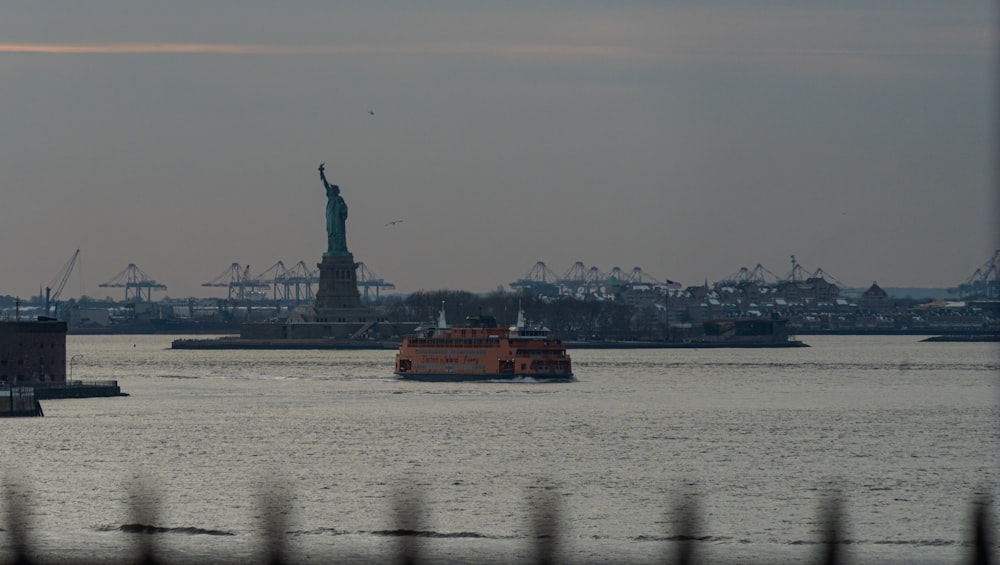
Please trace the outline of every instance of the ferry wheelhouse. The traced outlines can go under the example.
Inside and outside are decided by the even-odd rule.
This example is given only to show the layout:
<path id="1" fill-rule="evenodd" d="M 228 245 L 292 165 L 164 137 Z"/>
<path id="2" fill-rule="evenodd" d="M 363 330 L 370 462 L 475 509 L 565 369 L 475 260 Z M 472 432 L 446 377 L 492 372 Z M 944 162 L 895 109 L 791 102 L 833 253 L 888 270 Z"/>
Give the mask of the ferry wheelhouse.
<path id="1" fill-rule="evenodd" d="M 547 328 L 530 326 L 526 323 L 523 311 L 519 312 L 517 325 L 507 328 L 498 327 L 493 317 L 476 316 L 467 318 L 467 327 L 448 327 L 443 307 L 435 326 L 417 329 L 416 333 L 404 338 L 395 359 L 395 375 L 408 380 L 453 382 L 458 381 L 476 381 L 530 379 L 549 381 L 574 381 L 570 359 L 561 340 Z"/>

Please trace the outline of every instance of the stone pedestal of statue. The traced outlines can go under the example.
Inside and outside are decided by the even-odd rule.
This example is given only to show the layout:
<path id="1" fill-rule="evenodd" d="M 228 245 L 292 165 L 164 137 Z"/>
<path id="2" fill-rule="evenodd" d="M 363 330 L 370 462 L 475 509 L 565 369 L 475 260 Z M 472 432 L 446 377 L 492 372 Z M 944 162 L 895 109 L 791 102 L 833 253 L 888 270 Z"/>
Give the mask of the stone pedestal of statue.
<path id="1" fill-rule="evenodd" d="M 342 255 L 324 254 L 319 266 L 319 287 L 316 294 L 316 306 L 317 322 L 326 323 L 369 322 L 372 315 L 368 309 L 363 306 L 357 286 L 356 265 L 352 254 Z"/>

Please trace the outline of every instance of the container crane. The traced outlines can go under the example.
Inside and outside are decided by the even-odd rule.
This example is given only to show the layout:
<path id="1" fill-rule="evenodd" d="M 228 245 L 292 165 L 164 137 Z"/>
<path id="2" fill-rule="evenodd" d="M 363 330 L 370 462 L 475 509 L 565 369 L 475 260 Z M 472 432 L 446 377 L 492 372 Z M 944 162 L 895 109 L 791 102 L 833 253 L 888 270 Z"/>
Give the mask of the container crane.
<path id="1" fill-rule="evenodd" d="M 233 262 L 230 267 L 211 280 L 202 284 L 202 286 L 209 287 L 228 287 L 228 300 L 234 300 L 234 291 L 239 297 L 244 269 L 238 262 Z"/>
<path id="2" fill-rule="evenodd" d="M 395 289 L 395 285 L 380 278 L 362 262 L 358 262 L 356 268 L 357 285 L 363 288 L 363 299 L 366 303 L 370 301 L 369 294 L 369 288 L 374 288 L 375 300 L 378 301 L 381 288 L 391 289 Z"/>
<path id="3" fill-rule="evenodd" d="M 626 279 L 629 283 L 643 285 L 641 284 L 656 286 L 664 286 L 662 282 L 645 271 L 640 266 L 635 266 L 630 273 L 626 275 Z"/>
<path id="4" fill-rule="evenodd" d="M 729 275 L 715 284 L 741 286 L 749 284 L 755 284 L 759 286 L 771 286 L 775 285 L 782 279 L 759 263 L 752 269 L 743 266 L 736 272 Z"/>
<path id="5" fill-rule="evenodd" d="M 65 286 L 78 260 L 81 251 L 77 249 L 70 259 L 59 272 L 45 289 L 45 315 L 58 317 L 58 301 Z M 81 288 L 82 286 L 82 271 L 81 273 Z M 54 286 L 56 291 L 52 291 Z"/>
<path id="6" fill-rule="evenodd" d="M 145 301 L 151 302 L 151 293 L 153 290 L 162 291 L 167 290 L 166 286 L 150 278 L 132 262 L 129 265 L 110 280 L 97 286 L 102 287 L 112 287 L 125 288 L 125 301 L 133 300 L 137 302 L 143 302 L 143 291 L 145 291 Z"/>
<path id="7" fill-rule="evenodd" d="M 587 268 L 582 261 L 577 261 L 570 269 L 566 271 L 561 278 L 556 281 L 559 286 L 566 292 L 570 294 L 575 294 L 584 290 L 586 284 Z"/>
<path id="8" fill-rule="evenodd" d="M 821 268 L 817 268 L 817 269 L 813 274 L 813 278 L 820 278 L 827 281 L 832 283 L 842 289 L 847 287 L 843 283 L 825 271 Z"/>
<path id="9" fill-rule="evenodd" d="M 1000 250 L 996 250 L 993 256 L 985 263 L 975 270 L 973 274 L 964 281 L 958 288 L 963 297 L 977 297 L 989 299 L 1000 297 Z"/>
<path id="10" fill-rule="evenodd" d="M 262 294 L 261 288 L 269 286 L 268 283 L 255 280 L 250 277 L 250 265 L 242 266 L 234 261 L 229 268 L 210 281 L 202 284 L 202 286 L 213 287 L 224 287 L 228 288 L 228 292 L 227 299 L 242 301 L 246 299 L 248 294 Z"/>
<path id="11" fill-rule="evenodd" d="M 592 266 L 587 271 L 584 278 L 585 290 L 588 295 L 593 291 L 598 290 L 603 285 L 607 278 L 603 272 L 596 266 Z"/>
<path id="12" fill-rule="evenodd" d="M 619 266 L 614 266 L 606 275 L 606 279 L 610 284 L 618 285 L 624 282 L 628 282 L 628 276 L 624 272 Z"/>
<path id="13" fill-rule="evenodd" d="M 523 277 L 511 283 L 510 286 L 516 290 L 525 291 L 544 296 L 559 296 L 559 289 L 556 283 L 559 277 L 547 267 L 543 261 L 538 261 Z"/>
<path id="14" fill-rule="evenodd" d="M 276 303 L 287 299 L 288 291 L 287 285 L 282 285 L 282 279 L 288 271 L 283 262 L 279 260 L 266 270 L 256 276 L 253 281 L 264 289 L 271 288 L 272 292 L 272 298 Z"/>
<path id="15" fill-rule="evenodd" d="M 792 267 L 790 273 L 786 275 L 785 279 L 792 282 L 801 282 L 807 279 L 809 274 L 796 259 L 795 255 L 791 255 L 790 260 Z"/>
<path id="16" fill-rule="evenodd" d="M 319 276 L 317 271 L 309 269 L 303 260 L 301 260 L 290 268 L 285 270 L 279 278 L 274 281 L 276 285 L 280 283 L 285 289 L 285 296 L 286 300 L 293 300 L 297 303 L 305 301 L 311 301 L 313 297 L 313 286 L 319 283 Z"/>

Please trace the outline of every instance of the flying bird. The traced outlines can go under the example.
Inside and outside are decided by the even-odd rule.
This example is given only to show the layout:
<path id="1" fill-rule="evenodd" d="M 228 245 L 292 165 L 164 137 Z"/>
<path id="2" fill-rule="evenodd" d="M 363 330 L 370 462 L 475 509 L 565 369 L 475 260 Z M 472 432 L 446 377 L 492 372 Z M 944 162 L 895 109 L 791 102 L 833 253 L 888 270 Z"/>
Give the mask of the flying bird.
<path id="1" fill-rule="evenodd" d="M 374 111 L 371 109 L 369 109 L 368 113 L 373 116 L 375 115 Z"/>
<path id="2" fill-rule="evenodd" d="M 392 226 L 403 222 L 405 220 L 393 220 L 395 221 L 391 221 L 385 224 L 385 226 Z"/>

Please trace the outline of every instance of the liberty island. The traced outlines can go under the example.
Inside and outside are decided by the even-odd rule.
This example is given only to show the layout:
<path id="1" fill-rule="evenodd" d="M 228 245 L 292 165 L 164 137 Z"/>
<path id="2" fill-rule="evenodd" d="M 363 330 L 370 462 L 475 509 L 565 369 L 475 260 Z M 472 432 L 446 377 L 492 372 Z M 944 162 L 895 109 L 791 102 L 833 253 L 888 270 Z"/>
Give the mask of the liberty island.
<path id="1" fill-rule="evenodd" d="M 392 323 L 380 318 L 376 310 L 363 304 L 358 288 L 357 263 L 347 244 L 347 231 L 348 205 L 341 192 L 340 186 L 327 180 L 325 161 L 317 168 L 326 194 L 325 218 L 326 230 L 326 245 L 318 266 L 319 279 L 314 305 L 298 307 L 281 320 L 246 322 L 240 325 L 240 338 L 189 340 L 176 340 L 173 348 L 266 348 L 279 344 L 284 348 L 306 348 L 348 346 L 352 348 L 376 348 L 395 347 L 395 344 L 382 343 L 378 338 L 403 335 L 413 330 L 419 323 L 411 322 Z"/>

